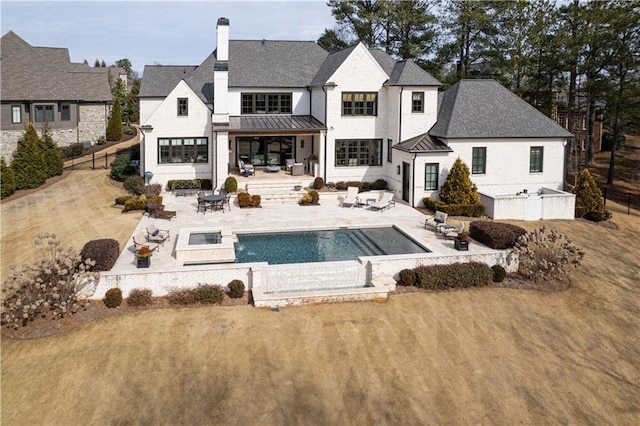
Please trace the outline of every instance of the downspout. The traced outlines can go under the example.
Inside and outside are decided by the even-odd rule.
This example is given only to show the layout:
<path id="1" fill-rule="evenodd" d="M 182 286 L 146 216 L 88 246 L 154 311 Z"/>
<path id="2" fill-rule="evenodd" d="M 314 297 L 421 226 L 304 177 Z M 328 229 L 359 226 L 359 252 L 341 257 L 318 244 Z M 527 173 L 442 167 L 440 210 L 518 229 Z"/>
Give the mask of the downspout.
<path id="1" fill-rule="evenodd" d="M 411 196 L 411 207 L 415 207 L 415 166 L 417 155 L 415 152 L 412 161 L 412 166 L 411 173 L 412 177 Z"/>
<path id="2" fill-rule="evenodd" d="M 76 135 L 77 141 L 75 142 L 79 143 L 80 142 L 79 133 L 80 135 L 79 122 L 80 115 L 79 106 L 79 100 L 76 100 Z"/>
<path id="3" fill-rule="evenodd" d="M 211 163 L 212 188 L 214 191 L 217 186 L 217 180 L 216 167 L 217 155 L 217 132 L 213 128 L 213 123 L 212 125 L 212 138 L 211 151 L 211 155 L 208 155 L 209 160 Z"/>
<path id="4" fill-rule="evenodd" d="M 141 124 L 138 128 L 140 132 L 141 136 L 140 141 L 140 156 L 138 172 L 140 175 L 144 177 L 144 172 L 142 171 L 146 171 L 145 150 L 146 140 L 146 136 L 142 127 L 142 125 Z"/>
<path id="5" fill-rule="evenodd" d="M 324 166 L 323 179 L 326 184 L 327 181 L 327 133 L 326 135 L 325 133 L 324 148 Z M 325 95 L 324 98 L 324 122 L 325 128 L 327 125 L 327 110 L 328 106 L 327 93 L 325 86 L 323 84 L 322 89 Z M 329 129 L 327 127 L 327 132 L 328 134 Z"/>

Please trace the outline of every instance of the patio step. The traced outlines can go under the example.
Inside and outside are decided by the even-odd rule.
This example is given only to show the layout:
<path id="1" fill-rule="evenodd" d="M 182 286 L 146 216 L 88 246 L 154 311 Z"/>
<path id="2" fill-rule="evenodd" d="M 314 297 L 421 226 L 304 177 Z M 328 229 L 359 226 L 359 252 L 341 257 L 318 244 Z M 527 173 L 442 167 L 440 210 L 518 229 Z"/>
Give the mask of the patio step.
<path id="1" fill-rule="evenodd" d="M 255 180 L 250 182 L 246 182 L 245 185 L 246 190 L 252 195 L 260 195 L 262 204 L 291 203 L 297 203 L 305 193 L 305 187 L 310 183 L 296 180 L 277 181 L 273 180 L 269 181 L 261 181 Z M 297 191 L 293 188 L 300 185 L 301 189 Z"/>

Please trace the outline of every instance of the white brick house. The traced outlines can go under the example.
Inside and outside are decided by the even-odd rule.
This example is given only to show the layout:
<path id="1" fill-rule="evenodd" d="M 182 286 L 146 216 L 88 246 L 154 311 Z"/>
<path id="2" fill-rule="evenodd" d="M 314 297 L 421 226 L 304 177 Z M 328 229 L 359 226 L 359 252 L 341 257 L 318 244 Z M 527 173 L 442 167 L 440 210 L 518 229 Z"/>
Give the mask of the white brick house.
<path id="1" fill-rule="evenodd" d="M 153 182 L 164 184 L 172 178 L 211 178 L 214 186 L 219 186 L 241 159 L 259 169 L 271 165 L 284 166 L 288 158 L 304 164 L 307 177 L 320 176 L 327 182 L 385 179 L 398 199 L 417 207 L 425 196 L 436 197 L 454 161 L 459 157 L 472 169 L 472 178 L 483 195 L 485 203 L 503 195 L 542 194 L 542 187 L 554 192 L 562 189 L 564 177 L 564 145 L 571 134 L 493 80 L 462 80 L 439 97 L 440 83 L 411 61 L 397 61 L 378 49 L 369 49 L 361 43 L 332 53 L 326 52 L 314 42 L 299 41 L 229 40 L 229 20 L 220 17 L 217 27 L 217 49 L 198 66 L 145 66 L 140 95 L 140 115 L 142 130 L 142 171 L 153 172 Z M 505 216 L 513 215 L 490 205 L 487 211 Z"/>

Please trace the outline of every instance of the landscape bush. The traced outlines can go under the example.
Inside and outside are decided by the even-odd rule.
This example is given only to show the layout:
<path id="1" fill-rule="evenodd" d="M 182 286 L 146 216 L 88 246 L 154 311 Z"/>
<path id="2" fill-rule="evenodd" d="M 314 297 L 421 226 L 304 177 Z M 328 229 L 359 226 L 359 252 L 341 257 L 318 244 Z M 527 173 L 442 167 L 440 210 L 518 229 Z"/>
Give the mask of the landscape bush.
<path id="1" fill-rule="evenodd" d="M 229 295 L 229 297 L 234 298 L 241 298 L 244 296 L 245 288 L 243 281 L 235 279 L 228 283 Z"/>
<path id="2" fill-rule="evenodd" d="M 452 205 L 456 204 L 467 205 L 475 205 L 480 204 L 480 200 L 476 185 L 471 181 L 469 168 L 459 157 L 454 163 L 448 175 L 439 192 L 440 198 L 445 204 Z"/>
<path id="3" fill-rule="evenodd" d="M 91 262 L 83 262 L 80 254 L 76 252 L 73 248 L 63 249 L 60 241 L 55 234 L 45 233 L 37 235 L 35 243 L 40 249 L 40 256 L 32 265 L 23 265 L 20 271 L 11 266 L 12 273 L 2 284 L 2 305 L 1 322 L 16 328 L 20 325 L 26 325 L 37 317 L 57 319 L 75 313 L 80 309 L 85 308 L 89 302 L 86 297 L 93 292 L 97 283 L 98 274 L 88 270 L 95 265 Z"/>
<path id="4" fill-rule="evenodd" d="M 41 145 L 41 149 L 43 153 L 45 161 L 47 177 L 50 177 L 62 175 L 64 167 L 64 159 L 61 151 L 52 138 L 50 129 L 48 123 L 45 122 L 42 130 Z"/>
<path id="5" fill-rule="evenodd" d="M 470 223 L 469 230 L 470 237 L 490 248 L 500 250 L 514 247 L 520 236 L 526 234 L 526 230 L 519 226 L 505 223 L 490 221 L 474 221 Z"/>
<path id="6" fill-rule="evenodd" d="M 300 202 L 301 205 L 311 205 L 312 200 L 311 196 L 309 192 L 308 192 L 304 194 L 301 199 Z"/>
<path id="7" fill-rule="evenodd" d="M 575 245 L 569 237 L 563 235 L 554 227 L 549 230 L 545 225 L 532 232 L 528 233 L 519 237 L 513 251 L 519 257 L 519 266 L 518 273 L 526 278 L 536 281 L 544 281 L 550 278 L 563 278 L 568 276 L 571 270 L 579 266 L 584 256 L 584 251 Z"/>
<path id="8" fill-rule="evenodd" d="M 246 192 L 238 193 L 238 201 L 240 208 L 256 207 L 260 207 L 261 199 L 260 195 L 253 195 L 253 196 Z"/>
<path id="9" fill-rule="evenodd" d="M 127 299 L 127 304 L 133 306 L 147 306 L 152 304 L 153 302 L 152 290 L 148 289 L 132 289 Z"/>
<path id="10" fill-rule="evenodd" d="M 497 283 L 501 282 L 505 279 L 507 274 L 504 268 L 500 265 L 496 264 L 491 267 L 491 268 L 493 272 L 493 282 Z"/>
<path id="11" fill-rule="evenodd" d="M 116 157 L 110 166 L 111 168 L 111 178 L 117 181 L 123 182 L 128 176 L 136 174 L 135 168 L 131 166 L 131 156 L 128 154 L 119 154 L 121 155 L 116 155 Z"/>
<path id="12" fill-rule="evenodd" d="M 311 198 L 311 204 L 314 205 L 318 205 L 319 203 L 319 194 L 317 190 L 311 190 L 308 192 Z"/>
<path id="13" fill-rule="evenodd" d="M 14 193 L 16 189 L 16 185 L 15 174 L 13 170 L 10 166 L 6 164 L 4 157 L 0 158 L 0 189 L 1 193 L 0 197 L 3 198 L 10 196 Z"/>
<path id="14" fill-rule="evenodd" d="M 420 266 L 415 269 L 416 279 L 416 286 L 424 289 L 437 290 L 442 290 L 454 288 L 462 288 L 486 286 L 492 282 L 493 276 L 493 272 L 489 266 L 483 263 L 477 262 L 470 262 L 466 263 L 457 263 L 445 265 L 440 265 Z"/>
<path id="15" fill-rule="evenodd" d="M 123 212 L 126 212 L 134 210 L 146 210 L 147 205 L 147 201 L 146 197 L 142 198 L 143 197 L 133 197 L 125 201 Z"/>
<path id="16" fill-rule="evenodd" d="M 15 175 L 16 189 L 30 189 L 39 187 L 47 180 L 47 165 L 42 148 L 41 141 L 32 123 L 29 122 L 24 133 L 18 141 L 17 146 L 13 153 L 13 157 L 11 165 Z"/>
<path id="17" fill-rule="evenodd" d="M 341 191 L 345 190 L 349 187 L 355 187 L 359 188 L 359 192 L 363 191 L 374 190 L 385 190 L 388 188 L 388 184 L 386 180 L 382 179 L 378 179 L 372 182 L 360 181 L 339 181 L 335 183 L 331 183 L 331 182 L 326 185 L 329 187 L 335 187 L 335 189 Z"/>
<path id="18" fill-rule="evenodd" d="M 313 189 L 320 190 L 324 188 L 324 179 L 321 177 L 316 177 L 314 180 L 312 187 Z"/>
<path id="19" fill-rule="evenodd" d="M 106 137 L 107 141 L 118 141 L 121 139 L 123 131 L 121 109 L 119 98 L 115 98 L 110 116 L 107 124 Z"/>
<path id="20" fill-rule="evenodd" d="M 172 191 L 174 187 L 174 183 L 178 187 L 182 186 L 192 188 L 196 188 L 204 190 L 212 190 L 212 179 L 175 179 L 173 180 L 168 180 L 165 189 L 168 191 Z"/>
<path id="21" fill-rule="evenodd" d="M 416 282 L 416 273 L 414 269 L 404 269 L 400 271 L 399 276 L 399 280 L 400 280 L 398 284 L 406 286 L 414 286 Z"/>
<path id="22" fill-rule="evenodd" d="M 82 249 L 80 253 L 83 262 L 90 260 L 94 262 L 94 266 L 90 269 L 95 272 L 100 271 L 108 271 L 112 269 L 119 256 L 120 251 L 118 241 L 114 239 L 100 239 L 87 242 Z"/>
<path id="23" fill-rule="evenodd" d="M 201 304 L 213 304 L 220 303 L 224 297 L 224 291 L 220 285 L 204 284 L 200 284 L 195 288 L 180 288 L 171 290 L 167 296 L 167 299 L 170 304 L 178 305 Z"/>
<path id="24" fill-rule="evenodd" d="M 230 193 L 234 193 L 237 191 L 238 183 L 237 185 L 237 180 L 234 176 L 231 176 L 227 177 L 224 184 L 224 188 L 226 192 Z"/>
<path id="25" fill-rule="evenodd" d="M 118 205 L 125 205 L 126 201 L 137 197 L 132 196 L 128 195 L 129 196 L 125 196 L 117 197 L 115 200 L 115 204 Z"/>
<path id="26" fill-rule="evenodd" d="M 575 216 L 597 222 L 609 219 L 611 215 L 604 205 L 604 199 L 600 190 L 595 180 L 587 169 L 584 168 L 578 178 L 573 192 L 576 196 L 575 207 Z"/>
<path id="27" fill-rule="evenodd" d="M 116 308 L 121 305 L 122 301 L 122 292 L 120 288 L 112 288 L 106 291 L 103 301 L 105 305 L 109 308 Z"/>
<path id="28" fill-rule="evenodd" d="M 77 157 L 83 154 L 84 150 L 84 146 L 81 142 L 77 142 L 67 146 L 59 148 L 60 149 L 62 154 L 65 159 L 76 157 Z"/>
<path id="29" fill-rule="evenodd" d="M 128 192 L 134 195 L 139 195 L 143 194 L 144 190 L 145 184 L 144 178 L 136 174 L 137 175 L 131 175 L 126 177 L 123 184 L 124 189 Z"/>
<path id="30" fill-rule="evenodd" d="M 475 204 L 446 204 L 440 200 L 429 197 L 425 197 L 423 200 L 425 207 L 433 211 L 441 211 L 446 213 L 451 216 L 479 217 L 483 215 L 485 211 L 485 206 L 479 203 Z"/>

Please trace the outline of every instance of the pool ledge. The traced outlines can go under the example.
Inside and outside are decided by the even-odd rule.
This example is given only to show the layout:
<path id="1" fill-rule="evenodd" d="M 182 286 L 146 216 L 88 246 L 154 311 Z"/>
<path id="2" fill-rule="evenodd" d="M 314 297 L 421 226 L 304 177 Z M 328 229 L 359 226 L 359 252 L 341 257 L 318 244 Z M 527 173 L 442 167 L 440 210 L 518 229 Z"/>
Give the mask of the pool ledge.
<path id="1" fill-rule="evenodd" d="M 211 227 L 209 228 L 182 228 L 179 233 L 175 249 L 176 259 L 180 265 L 204 263 L 231 263 L 235 262 L 235 253 L 233 236 L 230 228 L 226 227 Z M 221 242 L 217 244 L 209 244 L 189 245 L 189 236 L 193 233 L 208 233 L 221 232 Z"/>

